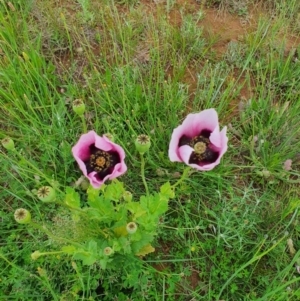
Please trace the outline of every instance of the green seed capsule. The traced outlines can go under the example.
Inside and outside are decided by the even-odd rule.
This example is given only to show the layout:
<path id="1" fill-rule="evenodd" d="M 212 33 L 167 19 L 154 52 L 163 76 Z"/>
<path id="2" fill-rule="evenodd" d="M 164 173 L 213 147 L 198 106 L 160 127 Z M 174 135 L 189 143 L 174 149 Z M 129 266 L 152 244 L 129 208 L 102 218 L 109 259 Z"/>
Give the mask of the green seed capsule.
<path id="1" fill-rule="evenodd" d="M 113 254 L 114 252 L 112 248 L 108 247 L 106 247 L 106 249 L 105 247 L 103 251 L 106 256 L 109 256 Z"/>
<path id="2" fill-rule="evenodd" d="M 135 141 L 135 145 L 138 152 L 143 155 L 145 153 L 148 151 L 151 145 L 150 137 L 146 135 L 142 134 L 143 135 L 139 135 Z"/>
<path id="3" fill-rule="evenodd" d="M 80 99 L 77 99 L 73 101 L 73 107 L 72 105 L 73 110 L 77 115 L 82 116 L 85 112 L 85 106 L 84 102 Z"/>
<path id="4" fill-rule="evenodd" d="M 131 222 L 126 225 L 126 229 L 129 234 L 134 234 L 137 230 L 138 228 L 136 223 L 135 222 Z"/>
<path id="5" fill-rule="evenodd" d="M 55 191 L 52 187 L 48 186 L 44 186 L 40 188 L 39 189 L 37 192 L 37 196 L 42 202 L 49 203 L 55 201 L 56 196 L 56 192 Z"/>
<path id="6" fill-rule="evenodd" d="M 29 211 L 25 209 L 21 208 L 20 208 L 16 210 L 14 214 L 14 217 L 17 223 L 22 224 L 27 224 L 31 222 L 31 215 Z"/>
<path id="7" fill-rule="evenodd" d="M 10 137 L 7 137 L 3 139 L 2 138 L 1 142 L 3 146 L 6 150 L 13 150 L 15 149 L 14 142 Z"/>

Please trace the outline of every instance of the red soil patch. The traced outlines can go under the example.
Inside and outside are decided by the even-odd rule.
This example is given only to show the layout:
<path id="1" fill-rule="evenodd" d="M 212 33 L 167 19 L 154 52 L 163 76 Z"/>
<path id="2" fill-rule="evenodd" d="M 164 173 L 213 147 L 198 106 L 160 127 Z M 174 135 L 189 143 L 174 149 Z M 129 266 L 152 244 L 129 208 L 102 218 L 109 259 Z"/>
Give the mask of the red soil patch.
<path id="1" fill-rule="evenodd" d="M 242 19 L 236 15 L 232 15 L 226 12 L 221 13 L 214 9 L 210 8 L 205 11 L 205 17 L 200 23 L 204 30 L 204 34 L 209 37 L 213 38 L 216 42 L 212 48 L 216 51 L 219 56 L 225 53 L 229 42 L 243 39 L 243 36 L 249 31 L 255 29 L 253 25 L 251 26 L 248 24 L 243 23 L 243 19 Z"/>
<path id="2" fill-rule="evenodd" d="M 195 290 L 197 287 L 200 280 L 199 273 L 198 271 L 194 270 L 192 270 L 191 274 L 188 278 L 188 280 L 190 284 L 191 288 Z"/>
<path id="3" fill-rule="evenodd" d="M 201 5 L 192 0 L 186 1 L 179 0 L 171 11 L 168 18 L 170 23 L 175 26 L 181 26 L 182 20 L 180 10 L 182 11 L 182 8 L 185 12 L 192 13 L 203 12 L 204 16 L 202 20 L 198 23 L 199 27 L 203 29 L 203 35 L 207 40 L 212 42 L 211 50 L 215 53 L 217 59 L 221 59 L 227 50 L 229 42 L 232 42 L 244 39 L 245 35 L 256 30 L 257 21 L 260 13 L 255 7 L 251 10 L 247 20 L 236 15 L 232 15 L 227 12 L 221 12 L 217 9 L 211 8 L 202 9 Z M 197 87 L 197 74 L 203 66 L 198 64 L 198 66 L 188 66 L 184 75 L 182 81 L 189 86 L 190 99 L 193 100 L 193 92 L 195 92 Z M 239 74 L 237 69 L 228 79 L 228 83 L 231 80 L 237 80 L 235 86 L 243 86 L 240 90 L 240 94 L 242 98 L 249 99 L 252 95 L 252 89 L 246 83 L 245 76 Z M 235 112 L 238 105 L 235 100 L 233 106 Z"/>
<path id="4" fill-rule="evenodd" d="M 246 35 L 256 31 L 259 18 L 264 15 L 267 16 L 267 13 L 259 6 L 253 6 L 248 15 L 244 17 L 233 15 L 225 11 L 222 12 L 214 8 L 207 8 L 203 10 L 204 18 L 199 23 L 199 25 L 203 30 L 204 37 L 213 42 L 211 49 L 215 52 L 217 59 L 221 59 L 226 52 L 229 44 L 231 42 L 243 41 Z M 239 87 L 239 99 L 233 100 L 231 107 L 234 112 L 238 114 L 238 106 L 241 100 L 248 100 L 253 96 L 253 92 L 255 85 L 254 79 L 246 79 L 245 74 L 240 74 L 240 70 L 235 70 L 233 74 L 229 76 L 228 81 L 232 80 L 235 81 L 234 87 Z M 198 67 L 187 67 L 185 74 L 183 77 L 182 81 L 189 85 L 189 91 L 192 97 L 197 85 L 197 71 L 203 67 L 198 65 Z M 285 54 L 288 55 L 290 51 L 300 45 L 300 37 L 284 34 L 283 33 L 280 41 L 285 41 Z M 181 16 L 178 5 L 170 12 L 169 17 L 170 23 L 176 26 L 181 26 Z M 194 13 L 200 10 L 201 6 L 196 1 L 190 0 L 188 1 L 179 1 L 184 7 L 188 7 L 194 9 Z"/>

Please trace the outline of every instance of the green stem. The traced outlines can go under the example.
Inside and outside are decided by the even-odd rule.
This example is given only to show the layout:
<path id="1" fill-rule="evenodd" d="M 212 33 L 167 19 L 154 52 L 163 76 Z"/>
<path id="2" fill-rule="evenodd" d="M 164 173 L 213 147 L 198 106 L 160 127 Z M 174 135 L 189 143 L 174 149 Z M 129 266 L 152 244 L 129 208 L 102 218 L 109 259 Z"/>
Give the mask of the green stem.
<path id="1" fill-rule="evenodd" d="M 65 251 L 52 251 L 48 252 L 40 252 L 40 256 L 47 255 L 55 255 L 59 254 L 66 253 Z"/>
<path id="2" fill-rule="evenodd" d="M 87 126 L 84 114 L 83 114 L 81 115 L 80 115 L 82 123 L 83 131 L 83 133 L 86 133 L 87 131 Z"/>
<path id="3" fill-rule="evenodd" d="M 141 175 L 142 179 L 146 192 L 147 196 L 149 196 L 149 191 L 145 177 L 145 161 L 144 156 L 143 154 L 139 155 L 141 156 Z"/>
<path id="4" fill-rule="evenodd" d="M 186 167 L 183 172 L 180 179 L 173 185 L 171 186 L 174 188 L 183 182 L 188 176 L 189 172 L 191 169 L 190 167 Z"/>

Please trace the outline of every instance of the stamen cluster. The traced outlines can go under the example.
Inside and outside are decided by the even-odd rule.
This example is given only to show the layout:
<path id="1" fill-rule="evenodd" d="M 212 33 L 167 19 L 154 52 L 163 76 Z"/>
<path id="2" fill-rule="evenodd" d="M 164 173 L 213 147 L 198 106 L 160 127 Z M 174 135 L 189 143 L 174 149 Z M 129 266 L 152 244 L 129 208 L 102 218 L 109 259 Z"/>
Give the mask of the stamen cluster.
<path id="1" fill-rule="evenodd" d="M 112 166 L 113 162 L 112 156 L 109 153 L 102 150 L 98 150 L 94 153 L 96 154 L 91 154 L 89 163 L 92 169 L 93 167 L 94 171 L 100 172 Z"/>

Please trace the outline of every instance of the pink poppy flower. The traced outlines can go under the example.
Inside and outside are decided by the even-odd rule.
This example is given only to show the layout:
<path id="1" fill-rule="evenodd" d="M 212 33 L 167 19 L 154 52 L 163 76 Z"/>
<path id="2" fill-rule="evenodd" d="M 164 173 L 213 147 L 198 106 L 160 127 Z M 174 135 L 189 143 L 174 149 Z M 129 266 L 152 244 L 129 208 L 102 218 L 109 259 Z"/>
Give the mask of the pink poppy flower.
<path id="1" fill-rule="evenodd" d="M 226 135 L 227 127 L 224 127 L 220 132 L 217 112 L 213 109 L 209 109 L 193 114 L 189 114 L 180 126 L 174 129 L 172 135 L 169 147 L 169 157 L 172 162 L 183 162 L 189 166 L 202 171 L 210 170 L 220 163 L 220 159 L 227 150 L 228 139 Z"/>
<path id="2" fill-rule="evenodd" d="M 115 178 L 123 174 L 127 171 L 127 167 L 124 161 L 125 153 L 122 147 L 112 142 L 105 136 L 102 137 L 97 135 L 94 131 L 90 131 L 87 133 L 82 135 L 72 150 L 73 155 L 84 175 L 88 178 L 91 184 L 95 188 L 99 188 L 106 180 Z"/>

